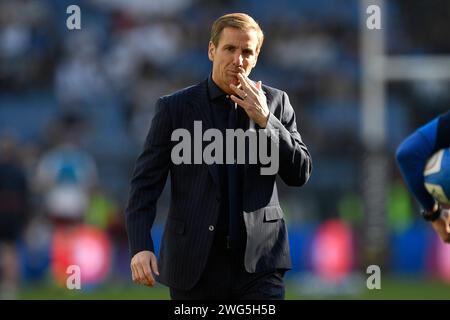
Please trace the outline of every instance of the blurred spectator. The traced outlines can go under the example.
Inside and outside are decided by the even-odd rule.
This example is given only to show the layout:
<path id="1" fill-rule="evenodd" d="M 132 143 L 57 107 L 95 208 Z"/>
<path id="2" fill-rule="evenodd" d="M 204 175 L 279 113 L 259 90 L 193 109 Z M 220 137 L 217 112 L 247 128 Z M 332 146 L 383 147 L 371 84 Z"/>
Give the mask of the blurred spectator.
<path id="1" fill-rule="evenodd" d="M 151 63 L 144 63 L 141 68 L 134 87 L 130 88 L 129 97 L 129 101 L 125 106 L 125 116 L 126 126 L 131 137 L 140 145 L 144 142 L 147 131 L 154 114 L 154 104 L 150 101 L 156 101 L 158 97 L 163 96 L 173 88 L 167 80 L 158 78 L 158 71 Z"/>
<path id="2" fill-rule="evenodd" d="M 112 226 L 119 215 L 119 210 L 116 201 L 111 197 L 107 195 L 104 191 L 99 188 L 94 188 L 91 193 L 90 197 L 90 201 L 87 209 L 84 221 L 88 224 L 96 227 L 102 230 L 107 231 Z"/>
<path id="3" fill-rule="evenodd" d="M 15 89 L 26 87 L 35 87 L 47 83 L 50 79 L 52 71 L 52 65 L 51 61 L 55 52 L 54 48 L 52 26 L 51 12 L 45 1 L 20 0 L 22 1 L 0 1 L 0 84 L 4 87 Z"/>
<path id="4" fill-rule="evenodd" d="M 95 33 L 88 30 L 83 30 L 82 32 L 68 35 L 65 44 L 65 57 L 58 66 L 55 75 L 55 93 L 62 105 L 79 103 L 96 106 L 95 102 L 99 100 L 99 98 L 104 97 L 110 94 L 108 83 L 101 65 L 99 57 L 97 40 L 95 37 Z"/>
<path id="5" fill-rule="evenodd" d="M 17 148 L 13 139 L 7 135 L 0 137 L 0 268 L 1 275 L 0 288 L 0 299 L 11 299 L 15 298 L 17 293 L 19 280 L 19 272 L 18 255 L 16 249 L 16 243 L 21 236 L 27 218 L 28 208 L 28 187 L 25 173 L 21 166 L 20 161 L 17 157 Z"/>
<path id="6" fill-rule="evenodd" d="M 82 221 L 86 212 L 89 202 L 89 195 L 91 190 L 97 183 L 98 178 L 97 173 L 97 166 L 93 157 L 87 152 L 81 149 L 79 143 L 78 120 L 68 117 L 62 123 L 61 127 L 56 126 L 60 131 L 55 128 L 55 133 L 59 135 L 59 139 L 53 147 L 42 155 L 37 164 L 35 176 L 35 189 L 44 198 L 45 208 L 46 212 L 57 222 Z"/>

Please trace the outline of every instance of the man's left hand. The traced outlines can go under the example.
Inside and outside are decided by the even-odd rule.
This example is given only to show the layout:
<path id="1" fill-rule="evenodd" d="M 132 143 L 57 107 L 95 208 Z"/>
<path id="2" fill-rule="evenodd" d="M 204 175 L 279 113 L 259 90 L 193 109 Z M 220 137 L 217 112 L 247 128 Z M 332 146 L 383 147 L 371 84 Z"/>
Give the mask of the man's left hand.
<path id="1" fill-rule="evenodd" d="M 449 233 L 450 235 L 450 209 L 446 208 L 444 208 L 441 213 L 441 219 L 443 219 L 445 223 L 447 233 Z"/>
<path id="2" fill-rule="evenodd" d="M 270 113 L 267 104 L 267 100 L 265 95 L 262 89 L 262 85 L 261 81 L 257 81 L 256 85 L 251 82 L 244 74 L 238 73 L 238 79 L 240 83 L 240 87 L 235 86 L 234 84 L 230 84 L 230 88 L 237 94 L 235 95 L 231 95 L 231 99 L 236 103 L 243 108 L 249 117 L 262 128 L 266 127 Z"/>

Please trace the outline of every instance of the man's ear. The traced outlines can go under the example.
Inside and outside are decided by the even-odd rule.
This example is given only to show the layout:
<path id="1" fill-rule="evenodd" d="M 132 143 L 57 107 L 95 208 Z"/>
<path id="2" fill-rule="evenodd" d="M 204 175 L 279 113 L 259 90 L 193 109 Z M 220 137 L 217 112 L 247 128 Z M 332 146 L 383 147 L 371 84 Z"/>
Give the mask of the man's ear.
<path id="1" fill-rule="evenodd" d="M 216 50 L 215 46 L 212 41 L 209 41 L 208 50 L 208 56 L 210 61 L 213 61 L 214 60 L 215 50 Z"/>

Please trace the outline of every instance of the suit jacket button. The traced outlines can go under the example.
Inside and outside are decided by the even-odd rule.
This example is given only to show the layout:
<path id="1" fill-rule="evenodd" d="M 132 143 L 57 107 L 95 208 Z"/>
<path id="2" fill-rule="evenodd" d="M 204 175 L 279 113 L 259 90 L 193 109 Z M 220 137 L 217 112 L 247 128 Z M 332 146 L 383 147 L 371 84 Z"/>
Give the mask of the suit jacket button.
<path id="1" fill-rule="evenodd" d="M 208 231 L 214 231 L 214 226 L 212 225 L 210 225 L 208 229 L 210 230 Z"/>

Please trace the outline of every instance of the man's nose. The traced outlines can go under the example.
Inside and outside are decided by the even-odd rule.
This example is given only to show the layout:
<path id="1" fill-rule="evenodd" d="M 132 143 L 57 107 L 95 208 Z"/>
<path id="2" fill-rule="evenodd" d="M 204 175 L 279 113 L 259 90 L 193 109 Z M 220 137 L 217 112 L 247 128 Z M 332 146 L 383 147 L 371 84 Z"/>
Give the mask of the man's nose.
<path id="1" fill-rule="evenodd" d="M 241 53 L 236 53 L 234 57 L 234 64 L 237 66 L 242 66 L 243 62 L 243 57 Z"/>

